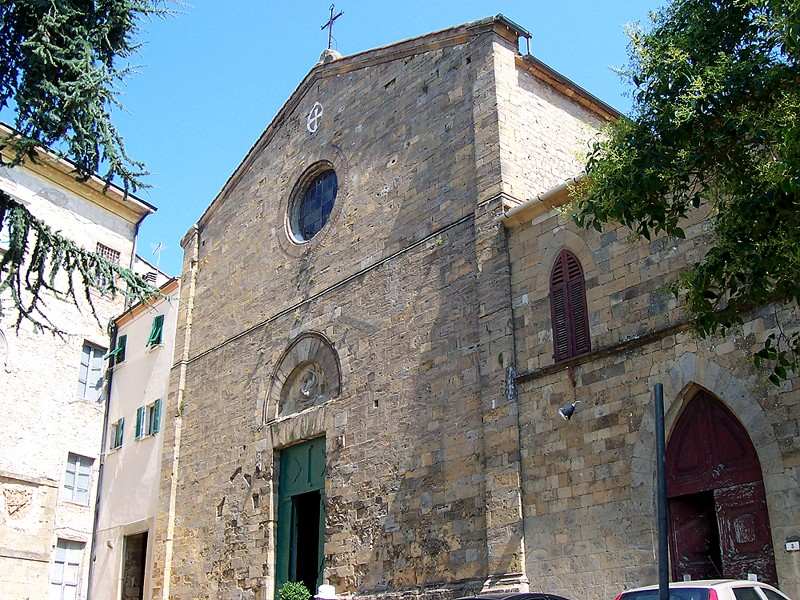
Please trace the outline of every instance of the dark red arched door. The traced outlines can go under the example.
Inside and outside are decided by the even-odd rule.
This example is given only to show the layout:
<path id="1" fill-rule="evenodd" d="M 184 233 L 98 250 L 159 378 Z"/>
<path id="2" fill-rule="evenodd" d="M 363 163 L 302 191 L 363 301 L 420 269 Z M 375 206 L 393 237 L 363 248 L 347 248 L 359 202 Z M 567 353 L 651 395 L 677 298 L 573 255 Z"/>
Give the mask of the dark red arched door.
<path id="1" fill-rule="evenodd" d="M 774 554 L 761 469 L 755 449 L 746 431 L 736 418 L 718 399 L 703 391 L 694 396 L 680 417 L 670 437 L 667 449 L 667 485 L 670 515 L 670 548 L 673 580 L 720 578 L 746 579 L 751 574 L 757 575 L 758 580 L 773 584 L 777 583 Z"/>

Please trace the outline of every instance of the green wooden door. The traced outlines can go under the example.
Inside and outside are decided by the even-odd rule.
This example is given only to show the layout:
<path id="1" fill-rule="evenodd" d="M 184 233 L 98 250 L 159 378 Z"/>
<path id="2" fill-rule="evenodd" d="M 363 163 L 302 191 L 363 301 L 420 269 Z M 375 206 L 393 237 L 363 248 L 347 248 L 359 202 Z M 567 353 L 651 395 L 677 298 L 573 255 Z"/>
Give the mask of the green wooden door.
<path id="1" fill-rule="evenodd" d="M 297 570 L 307 571 L 309 558 L 316 564 L 316 586 L 321 585 L 324 566 L 324 544 L 325 510 L 324 485 L 325 475 L 325 437 L 282 449 L 280 453 L 280 471 L 279 475 L 276 562 L 276 590 L 287 581 L 298 581 L 302 574 Z M 316 557 L 309 548 L 301 546 L 303 541 L 308 539 L 309 515 L 316 515 L 308 510 L 309 499 L 314 501 L 318 495 L 318 513 Z M 316 587 L 309 592 L 315 593 Z"/>

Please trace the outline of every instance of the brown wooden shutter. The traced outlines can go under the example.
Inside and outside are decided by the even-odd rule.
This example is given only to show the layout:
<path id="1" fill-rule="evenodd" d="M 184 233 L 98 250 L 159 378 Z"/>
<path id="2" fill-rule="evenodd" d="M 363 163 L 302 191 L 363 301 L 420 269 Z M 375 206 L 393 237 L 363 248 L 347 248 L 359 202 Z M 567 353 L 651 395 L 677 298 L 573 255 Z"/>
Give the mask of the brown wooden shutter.
<path id="1" fill-rule="evenodd" d="M 563 249 L 555 261 L 551 274 L 550 283 L 550 296 L 554 354 L 554 360 L 559 361 L 591 351 L 588 314 L 586 302 L 585 281 L 580 263 L 575 255 Z"/>

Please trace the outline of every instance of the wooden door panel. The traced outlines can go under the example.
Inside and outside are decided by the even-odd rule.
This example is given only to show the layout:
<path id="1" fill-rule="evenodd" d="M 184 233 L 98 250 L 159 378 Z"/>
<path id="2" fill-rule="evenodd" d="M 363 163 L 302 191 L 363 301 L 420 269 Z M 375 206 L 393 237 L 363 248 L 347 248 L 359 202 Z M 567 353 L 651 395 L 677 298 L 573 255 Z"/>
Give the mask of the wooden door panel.
<path id="1" fill-rule="evenodd" d="M 739 579 L 747 579 L 748 574 L 756 574 L 759 580 L 772 584 L 777 584 L 775 561 L 763 482 L 759 481 L 716 490 L 714 493 L 722 556 L 724 576 Z"/>
<path id="2" fill-rule="evenodd" d="M 318 562 L 318 584 L 322 582 L 321 575 L 324 565 L 325 500 L 324 489 L 326 458 L 325 447 L 325 438 L 321 437 L 293 446 L 281 450 L 278 492 L 276 557 L 276 590 L 292 576 L 297 564 L 297 524 L 295 499 L 311 493 L 318 492 L 319 502 L 318 549 L 316 554 Z"/>
<path id="3" fill-rule="evenodd" d="M 717 578 L 721 576 L 721 561 L 713 493 L 703 493 L 683 497 L 673 498 L 669 501 L 670 527 L 670 549 L 673 581 L 682 581 L 686 575 L 693 580 Z"/>
<path id="4" fill-rule="evenodd" d="M 721 402 L 705 392 L 701 392 L 692 399 L 679 419 L 670 437 L 667 453 L 668 496 L 680 496 L 760 480 L 761 470 L 756 451 L 746 431 L 736 418 Z"/>
<path id="5" fill-rule="evenodd" d="M 726 407 L 720 402 L 711 398 L 707 401 L 708 418 L 711 425 L 711 435 L 710 440 L 713 445 L 711 460 L 711 476 L 717 489 L 735 484 L 757 481 L 762 478 L 760 466 L 755 449 L 745 429 Z"/>

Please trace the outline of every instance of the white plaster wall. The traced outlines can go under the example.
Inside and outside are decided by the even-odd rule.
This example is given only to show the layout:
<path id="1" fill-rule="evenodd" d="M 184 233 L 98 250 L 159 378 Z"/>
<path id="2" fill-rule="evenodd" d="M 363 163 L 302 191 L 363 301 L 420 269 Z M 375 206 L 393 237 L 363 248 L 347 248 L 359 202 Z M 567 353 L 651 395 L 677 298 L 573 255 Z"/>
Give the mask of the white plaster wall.
<path id="1" fill-rule="evenodd" d="M 157 507 L 164 425 L 167 417 L 164 411 L 173 356 L 179 296 L 179 288 L 166 299 L 135 317 L 120 327 L 118 335 L 127 335 L 126 357 L 123 363 L 114 367 L 110 397 L 107 440 L 110 438 L 110 425 L 121 417 L 125 419 L 123 446 L 106 452 L 104 461 L 95 558 L 96 575 L 91 583 L 92 598 L 103 599 L 119 598 L 124 544 L 124 536 L 148 531 L 147 563 L 145 573 L 145 598 L 150 598 L 150 558 L 155 540 L 154 524 Z M 136 414 L 138 407 L 150 404 L 162 398 L 161 431 L 156 435 L 135 439 Z M 153 318 L 159 314 L 164 314 L 163 345 L 152 349 L 145 348 Z"/>
<path id="2" fill-rule="evenodd" d="M 82 581 L 79 597 L 85 598 L 88 580 L 88 562 L 102 431 L 104 403 L 79 399 L 77 389 L 81 351 L 85 339 L 101 347 L 108 347 L 107 322 L 124 308 L 123 297 L 109 298 L 98 294 L 93 296 L 100 323 L 95 320 L 86 306 L 80 311 L 71 304 L 51 296 L 47 301 L 47 315 L 67 332 L 63 338 L 38 332 L 26 321 L 16 330 L 10 313 L 0 318 L 0 325 L 7 342 L 7 360 L 4 368 L 0 368 L 0 403 L 5 425 L 0 430 L 0 472 L 20 482 L 48 481 L 53 493 L 32 495 L 30 511 L 47 516 L 45 524 L 11 526 L 6 509 L 0 522 L 0 546 L 5 548 L 0 575 L 0 589 L 4 589 L 4 598 L 41 598 L 41 582 L 46 586 L 52 552 L 58 537 L 84 542 L 86 546 L 81 568 Z M 129 265 L 134 239 L 134 225 L 109 211 L 19 166 L 13 169 L 0 168 L 0 188 L 16 197 L 35 215 L 85 248 L 94 250 L 98 241 L 119 251 L 121 264 Z M 94 459 L 90 506 L 80 506 L 61 499 L 67 458 L 69 451 Z M 25 556 L 23 552 L 35 552 L 35 561 Z M 31 582 L 25 590 L 24 580 Z M 9 300 L 2 297 L 4 307 Z"/>
<path id="3" fill-rule="evenodd" d="M 133 271 L 143 276 L 150 272 L 155 272 L 156 276 L 155 287 L 159 287 L 166 283 L 169 279 L 169 277 L 157 268 L 137 254 L 134 259 Z"/>

